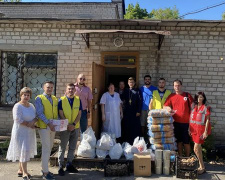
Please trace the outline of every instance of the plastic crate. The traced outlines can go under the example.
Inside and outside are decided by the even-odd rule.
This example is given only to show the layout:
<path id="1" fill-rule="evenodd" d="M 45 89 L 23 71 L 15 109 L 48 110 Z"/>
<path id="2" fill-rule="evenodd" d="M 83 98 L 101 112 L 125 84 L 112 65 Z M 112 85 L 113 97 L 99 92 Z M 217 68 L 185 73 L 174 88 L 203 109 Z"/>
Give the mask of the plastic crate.
<path id="1" fill-rule="evenodd" d="M 176 178 L 189 179 L 197 179 L 198 178 L 198 174 L 197 170 L 184 170 L 176 169 Z"/>
<path id="2" fill-rule="evenodd" d="M 125 160 L 107 160 L 107 158 L 104 162 L 104 173 L 105 177 L 122 176 L 130 176 L 130 168 L 129 161 Z"/>
<path id="3" fill-rule="evenodd" d="M 198 166 L 198 158 L 197 160 L 196 156 L 185 157 L 181 157 L 177 156 L 176 159 L 176 169 L 185 170 L 197 170 Z"/>

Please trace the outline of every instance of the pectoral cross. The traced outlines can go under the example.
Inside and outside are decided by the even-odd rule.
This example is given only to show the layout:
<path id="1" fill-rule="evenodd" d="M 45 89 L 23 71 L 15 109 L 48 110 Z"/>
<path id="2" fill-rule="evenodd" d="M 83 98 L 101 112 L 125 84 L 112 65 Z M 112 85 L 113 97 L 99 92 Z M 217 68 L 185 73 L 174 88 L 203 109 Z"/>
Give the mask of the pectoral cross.
<path id="1" fill-rule="evenodd" d="M 129 101 L 129 102 L 131 106 L 132 101 L 131 98 Z"/>

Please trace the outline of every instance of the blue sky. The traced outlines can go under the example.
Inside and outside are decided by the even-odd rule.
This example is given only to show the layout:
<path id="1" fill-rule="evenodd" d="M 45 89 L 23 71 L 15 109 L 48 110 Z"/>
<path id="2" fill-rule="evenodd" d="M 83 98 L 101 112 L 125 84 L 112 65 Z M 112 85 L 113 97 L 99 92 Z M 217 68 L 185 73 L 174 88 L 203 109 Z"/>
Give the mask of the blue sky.
<path id="1" fill-rule="evenodd" d="M 225 2 L 225 1 L 219 0 L 185 0 L 187 1 L 181 0 L 124 0 L 127 8 L 128 4 L 133 3 L 135 5 L 138 1 L 141 7 L 142 8 L 146 8 L 149 12 L 153 9 L 172 7 L 176 6 L 180 13 L 180 15 L 183 15 L 190 12 L 208 7 Z M 185 16 L 184 19 L 191 19 L 210 20 L 220 20 L 222 19 L 222 15 L 225 10 L 225 4 L 222 5 L 211 9 L 209 9 L 199 13 Z M 22 0 L 22 2 L 111 2 L 111 0 Z"/>

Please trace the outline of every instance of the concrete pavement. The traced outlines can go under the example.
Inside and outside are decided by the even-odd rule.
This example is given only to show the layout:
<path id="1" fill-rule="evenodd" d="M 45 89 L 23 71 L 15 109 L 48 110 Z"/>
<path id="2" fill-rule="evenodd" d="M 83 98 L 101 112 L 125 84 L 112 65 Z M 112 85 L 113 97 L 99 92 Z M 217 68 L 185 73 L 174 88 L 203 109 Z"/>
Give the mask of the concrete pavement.
<path id="1" fill-rule="evenodd" d="M 58 176 L 57 173 L 58 170 L 57 167 L 50 167 L 50 171 L 54 173 L 56 178 L 56 180 L 72 180 L 79 179 L 86 180 L 93 179 L 91 180 L 108 179 L 112 179 L 114 180 L 119 179 L 130 180 L 134 179 L 139 180 L 149 179 L 153 179 L 168 180 L 177 179 L 176 177 L 171 175 L 169 176 L 159 175 L 153 174 L 151 175 L 153 176 L 144 178 L 145 177 L 135 177 L 132 175 L 128 177 L 107 177 L 109 178 L 104 177 L 104 172 L 101 168 L 100 170 L 96 169 L 79 169 L 79 173 L 77 174 L 68 173 L 63 177 Z M 18 163 L 14 163 L 5 161 L 0 161 L 0 180 L 16 180 L 23 179 L 18 177 L 17 178 Z M 225 180 L 225 167 L 223 166 L 207 164 L 206 163 L 207 173 L 200 175 L 198 179 L 211 180 Z M 32 161 L 28 163 L 28 169 L 30 174 L 33 175 L 33 180 L 38 180 L 42 179 L 40 173 L 41 169 L 40 165 L 40 161 Z"/>

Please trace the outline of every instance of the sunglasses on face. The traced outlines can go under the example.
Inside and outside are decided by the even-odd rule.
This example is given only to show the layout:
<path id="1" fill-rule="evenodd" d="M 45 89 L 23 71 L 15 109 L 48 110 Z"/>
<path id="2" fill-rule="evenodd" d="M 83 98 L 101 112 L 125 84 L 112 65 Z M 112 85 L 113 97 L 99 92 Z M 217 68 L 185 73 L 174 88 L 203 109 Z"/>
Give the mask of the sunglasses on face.
<path id="1" fill-rule="evenodd" d="M 85 81 L 87 79 L 83 78 L 78 78 L 81 80 Z"/>

